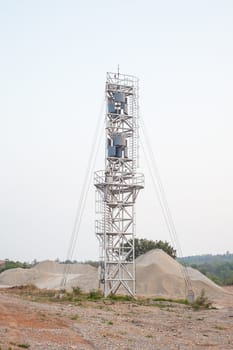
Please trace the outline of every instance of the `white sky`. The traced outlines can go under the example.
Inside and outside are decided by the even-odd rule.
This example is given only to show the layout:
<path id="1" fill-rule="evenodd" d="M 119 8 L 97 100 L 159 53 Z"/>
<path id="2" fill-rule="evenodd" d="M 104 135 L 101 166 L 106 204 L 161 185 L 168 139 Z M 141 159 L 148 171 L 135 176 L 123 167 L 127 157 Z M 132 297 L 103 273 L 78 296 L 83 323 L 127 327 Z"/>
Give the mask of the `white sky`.
<path id="1" fill-rule="evenodd" d="M 106 71 L 115 71 L 119 62 L 121 73 L 137 75 L 140 79 L 140 99 L 141 113 L 149 131 L 150 141 L 157 158 L 159 168 L 184 255 L 233 252 L 233 138 L 233 2 L 224 0 L 168 1 L 147 0 L 141 1 L 132 0 L 106 1 L 10 0 L 0 2 L 0 229 L 0 258 L 18 259 L 22 260 L 66 258 L 72 228 L 89 156 L 97 119 L 104 96 Z M 148 169 L 145 167 L 146 189 L 138 196 L 137 213 L 137 236 L 153 239 L 170 240 L 151 182 Z M 77 248 L 73 258 L 79 260 L 94 259 L 98 258 L 98 242 L 94 233 L 94 188 L 92 184 L 79 235 Z M 104 146 L 101 146 L 95 170 L 104 168 Z M 141 165 L 146 166 L 141 152 Z"/>

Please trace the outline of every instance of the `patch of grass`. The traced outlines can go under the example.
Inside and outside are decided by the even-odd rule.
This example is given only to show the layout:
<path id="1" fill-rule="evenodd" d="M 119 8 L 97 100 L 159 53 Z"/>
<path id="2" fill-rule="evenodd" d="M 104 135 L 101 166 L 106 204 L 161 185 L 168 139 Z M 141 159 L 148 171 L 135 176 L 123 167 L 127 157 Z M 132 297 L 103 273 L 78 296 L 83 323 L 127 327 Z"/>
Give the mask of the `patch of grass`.
<path id="1" fill-rule="evenodd" d="M 185 299 L 176 299 L 160 297 L 145 298 L 141 297 L 135 298 L 129 295 L 122 295 L 118 294 L 114 295 L 110 295 L 105 299 L 101 290 L 92 290 L 88 293 L 83 291 L 79 286 L 72 287 L 72 290 L 68 292 L 66 289 L 56 290 L 40 289 L 31 284 L 32 285 L 23 286 L 15 288 L 11 288 L 12 292 L 31 300 L 31 301 L 42 302 L 48 302 L 69 303 L 85 307 L 89 306 L 85 301 L 93 302 L 97 302 L 95 306 L 111 312 L 113 310 L 103 305 L 109 305 L 117 303 L 122 303 L 126 302 L 130 304 L 130 306 L 152 306 L 162 308 L 170 312 L 175 310 L 175 304 L 187 305 L 195 310 L 213 308 L 211 303 L 205 295 L 205 291 L 202 291 L 201 295 L 191 304 Z M 42 313 L 40 317 L 43 317 Z"/>
<path id="2" fill-rule="evenodd" d="M 125 331 L 120 331 L 119 334 L 123 335 L 127 335 L 127 332 Z"/>
<path id="3" fill-rule="evenodd" d="M 222 326 L 218 325 L 214 326 L 215 329 L 220 330 L 225 330 L 226 328 Z"/>
<path id="4" fill-rule="evenodd" d="M 149 334 L 144 337 L 150 338 L 154 337 L 150 334 Z"/>
<path id="5" fill-rule="evenodd" d="M 190 304 L 189 303 L 187 299 L 178 299 L 164 298 L 161 297 L 157 298 L 152 298 L 152 301 L 159 302 L 168 302 L 181 304 L 186 305 Z"/>
<path id="6" fill-rule="evenodd" d="M 173 310 L 171 309 L 175 307 L 175 305 L 173 304 L 189 305 L 189 302 L 185 299 L 176 299 L 160 297 L 156 297 L 154 298 L 146 299 L 146 300 L 139 303 L 142 305 L 144 305 L 158 307 L 167 311 L 172 312 Z"/>
<path id="7" fill-rule="evenodd" d="M 94 289 L 90 291 L 87 297 L 88 300 L 99 300 L 103 298 L 103 294 L 102 291 L 98 290 L 94 290 Z"/>
<path id="8" fill-rule="evenodd" d="M 47 289 L 40 289 L 35 286 L 36 285 L 30 284 L 28 285 L 26 285 L 17 287 L 13 287 L 12 290 L 15 291 L 20 295 L 24 297 L 30 298 L 30 300 L 35 301 L 47 301 L 52 299 L 55 297 L 56 291 Z"/>
<path id="9" fill-rule="evenodd" d="M 65 294 L 66 293 L 66 289 L 63 288 L 62 290 L 61 288 L 59 292 L 62 294 Z"/>
<path id="10" fill-rule="evenodd" d="M 109 325 L 113 325 L 113 322 L 112 321 L 108 321 L 107 324 Z"/>
<path id="11" fill-rule="evenodd" d="M 77 314 L 76 314 L 72 316 L 71 319 L 72 320 L 78 320 L 79 319 L 79 315 Z"/>
<path id="12" fill-rule="evenodd" d="M 101 304 L 98 305 L 95 307 L 101 310 L 112 312 L 114 312 L 114 311 L 110 306 L 106 305 L 99 305 Z"/>
<path id="13" fill-rule="evenodd" d="M 31 346 L 29 344 L 25 343 L 23 344 L 18 344 L 17 346 L 21 348 L 28 348 Z"/>
<path id="14" fill-rule="evenodd" d="M 43 320 L 46 318 L 46 314 L 42 312 L 40 312 L 39 315 L 40 315 L 40 319 Z"/>
<path id="15" fill-rule="evenodd" d="M 158 307 L 162 309 L 165 308 L 163 309 L 167 308 L 167 305 L 162 302 L 154 302 L 150 304 L 151 306 Z"/>
<path id="16" fill-rule="evenodd" d="M 175 312 L 175 310 L 171 308 L 175 307 L 172 305 L 171 305 L 165 309 L 167 310 L 165 311 L 171 312 Z"/>
<path id="17" fill-rule="evenodd" d="M 116 301 L 135 301 L 135 298 L 131 297 L 133 296 L 127 295 L 122 295 L 114 294 L 116 295 L 112 294 L 114 295 L 110 295 L 109 294 L 108 299 Z"/>
<path id="18" fill-rule="evenodd" d="M 73 293 L 71 294 L 79 296 L 83 294 L 82 289 L 80 287 L 76 286 L 77 287 L 72 287 L 72 288 Z"/>

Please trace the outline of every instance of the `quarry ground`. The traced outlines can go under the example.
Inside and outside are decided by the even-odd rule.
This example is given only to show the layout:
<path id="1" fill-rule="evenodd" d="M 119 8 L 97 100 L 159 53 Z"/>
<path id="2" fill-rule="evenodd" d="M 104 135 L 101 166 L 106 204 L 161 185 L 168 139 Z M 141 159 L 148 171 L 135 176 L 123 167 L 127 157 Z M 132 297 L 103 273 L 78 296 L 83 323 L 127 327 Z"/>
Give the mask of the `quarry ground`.
<path id="1" fill-rule="evenodd" d="M 125 349 L 156 350 L 216 349 L 223 350 L 233 349 L 233 294 L 215 301 L 216 309 L 195 311 L 188 306 L 169 302 L 156 303 L 156 305 L 139 305 L 133 302 L 108 301 L 86 301 L 80 302 L 75 305 L 68 302 L 50 302 L 32 301 L 25 297 L 20 295 L 20 290 L 14 289 L 0 289 L 0 349 L 5 350 L 25 348 L 40 350 L 96 349 L 101 350 Z M 233 292 L 233 287 L 228 287 L 229 292 Z"/>

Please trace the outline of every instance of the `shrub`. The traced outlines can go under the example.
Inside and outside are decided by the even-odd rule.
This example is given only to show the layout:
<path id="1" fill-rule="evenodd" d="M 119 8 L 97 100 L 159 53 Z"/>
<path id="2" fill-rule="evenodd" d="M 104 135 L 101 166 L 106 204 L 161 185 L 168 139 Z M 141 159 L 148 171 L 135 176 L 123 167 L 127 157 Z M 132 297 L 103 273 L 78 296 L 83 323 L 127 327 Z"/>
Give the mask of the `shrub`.
<path id="1" fill-rule="evenodd" d="M 88 297 L 88 299 L 93 300 L 98 300 L 103 298 L 103 295 L 102 291 L 98 290 L 94 290 L 94 289 L 90 291 Z"/>
<path id="2" fill-rule="evenodd" d="M 191 304 L 194 310 L 204 309 L 208 309 L 212 308 L 212 303 L 205 294 L 205 290 L 203 288 L 200 295 L 201 296 L 198 296 L 192 304 Z"/>
<path id="3" fill-rule="evenodd" d="M 77 296 L 82 294 L 82 291 L 80 287 L 76 286 L 77 287 L 72 287 L 73 292 L 74 293 L 72 294 Z"/>

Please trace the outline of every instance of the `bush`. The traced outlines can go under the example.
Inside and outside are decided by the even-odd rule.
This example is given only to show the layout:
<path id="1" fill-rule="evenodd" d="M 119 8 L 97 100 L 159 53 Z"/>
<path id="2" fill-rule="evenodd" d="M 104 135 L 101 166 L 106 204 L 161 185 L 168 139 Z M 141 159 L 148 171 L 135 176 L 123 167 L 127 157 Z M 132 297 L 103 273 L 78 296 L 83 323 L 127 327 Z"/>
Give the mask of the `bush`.
<path id="1" fill-rule="evenodd" d="M 82 294 L 82 291 L 80 287 L 76 286 L 77 287 L 72 287 L 73 293 L 74 295 L 78 296 Z"/>
<path id="2" fill-rule="evenodd" d="M 191 304 L 194 310 L 207 309 L 213 308 L 212 307 L 212 303 L 205 294 L 205 290 L 203 288 L 200 295 L 201 296 L 198 296 L 192 304 Z"/>
<path id="3" fill-rule="evenodd" d="M 94 289 L 90 291 L 88 297 L 88 299 L 93 300 L 98 300 L 103 298 L 103 294 L 101 290 L 94 290 Z"/>

